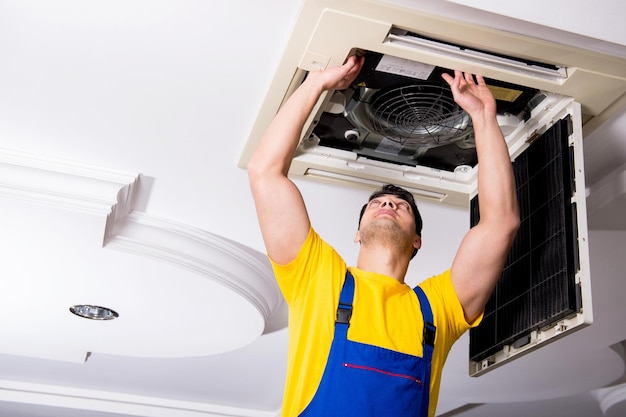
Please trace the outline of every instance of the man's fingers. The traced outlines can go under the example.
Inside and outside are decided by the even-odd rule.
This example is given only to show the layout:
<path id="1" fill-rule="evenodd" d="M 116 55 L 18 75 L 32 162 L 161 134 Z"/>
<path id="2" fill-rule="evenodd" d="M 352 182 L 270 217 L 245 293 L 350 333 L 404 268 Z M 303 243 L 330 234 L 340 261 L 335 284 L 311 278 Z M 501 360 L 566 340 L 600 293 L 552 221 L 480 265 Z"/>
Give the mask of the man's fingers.
<path id="1" fill-rule="evenodd" d="M 465 78 L 466 82 L 470 83 L 471 84 L 475 84 L 475 82 L 473 74 L 471 73 L 465 72 L 467 73 L 464 73 Z"/>

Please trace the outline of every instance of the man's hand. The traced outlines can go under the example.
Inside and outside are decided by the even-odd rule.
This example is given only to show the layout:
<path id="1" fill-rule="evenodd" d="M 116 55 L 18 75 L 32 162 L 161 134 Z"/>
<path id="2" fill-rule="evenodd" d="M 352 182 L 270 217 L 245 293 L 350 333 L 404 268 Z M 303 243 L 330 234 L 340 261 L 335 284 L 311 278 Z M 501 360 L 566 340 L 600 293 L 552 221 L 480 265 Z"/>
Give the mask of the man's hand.
<path id="1" fill-rule="evenodd" d="M 496 116 L 496 103 L 492 93 L 487 86 L 482 76 L 476 75 L 476 83 L 472 74 L 463 72 L 456 70 L 454 78 L 448 74 L 445 73 L 441 75 L 450 86 L 455 102 L 465 110 L 472 118 L 483 117 L 487 118 Z"/>
<path id="2" fill-rule="evenodd" d="M 331 90 L 340 90 L 349 87 L 359 73 L 362 67 L 364 61 L 364 57 L 358 57 L 355 55 L 351 55 L 343 65 L 328 68 L 328 69 L 310 72 L 306 79 L 322 87 L 322 91 Z"/>

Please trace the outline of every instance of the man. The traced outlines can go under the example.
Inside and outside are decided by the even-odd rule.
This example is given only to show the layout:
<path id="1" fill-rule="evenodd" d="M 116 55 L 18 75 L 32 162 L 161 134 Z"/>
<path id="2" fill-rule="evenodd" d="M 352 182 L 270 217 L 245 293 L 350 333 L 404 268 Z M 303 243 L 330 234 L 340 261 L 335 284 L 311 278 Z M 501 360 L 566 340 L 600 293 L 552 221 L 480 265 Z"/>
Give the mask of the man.
<path id="1" fill-rule="evenodd" d="M 499 277 L 519 224 L 519 218 L 513 174 L 507 147 L 496 120 L 495 100 L 481 77 L 456 71 L 454 76 L 444 75 L 456 102 L 472 117 L 478 158 L 478 189 L 480 200 L 480 222 L 466 234 L 449 270 L 423 282 L 414 290 L 403 283 L 409 262 L 421 245 L 421 219 L 410 194 L 398 187 L 389 186 L 374 194 L 363 210 L 355 240 L 360 246 L 356 267 L 348 267 L 341 257 L 312 229 L 301 193 L 287 175 L 304 124 L 323 91 L 347 88 L 361 69 L 363 59 L 352 55 L 344 65 L 310 73 L 275 116 L 248 166 L 250 184 L 265 245 L 280 287 L 289 305 L 289 337 L 288 370 L 282 416 L 434 416 L 443 364 L 453 343 L 467 329 L 479 323 L 485 305 Z"/>

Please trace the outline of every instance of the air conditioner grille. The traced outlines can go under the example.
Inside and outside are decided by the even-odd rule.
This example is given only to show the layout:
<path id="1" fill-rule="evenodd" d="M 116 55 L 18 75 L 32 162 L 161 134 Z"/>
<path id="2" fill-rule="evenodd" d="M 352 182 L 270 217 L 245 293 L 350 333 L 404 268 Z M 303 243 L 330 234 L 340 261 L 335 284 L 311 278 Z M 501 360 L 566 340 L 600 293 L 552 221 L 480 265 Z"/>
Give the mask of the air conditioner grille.
<path id="1" fill-rule="evenodd" d="M 438 146 L 446 144 L 468 135 L 467 129 L 470 124 L 470 117 L 454 102 L 449 88 L 441 83 L 432 83 L 424 82 L 420 84 L 413 84 L 382 90 L 373 95 L 369 110 L 372 125 L 376 132 L 387 138 L 403 144 L 408 144 L 426 146 Z"/>

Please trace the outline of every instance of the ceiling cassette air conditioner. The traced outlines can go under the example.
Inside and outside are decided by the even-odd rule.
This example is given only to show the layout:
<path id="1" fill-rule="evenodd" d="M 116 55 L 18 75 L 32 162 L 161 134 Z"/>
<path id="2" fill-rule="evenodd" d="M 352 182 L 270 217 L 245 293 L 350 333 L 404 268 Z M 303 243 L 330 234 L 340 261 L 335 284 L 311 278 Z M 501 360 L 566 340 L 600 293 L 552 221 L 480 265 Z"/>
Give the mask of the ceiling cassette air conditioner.
<path id="1" fill-rule="evenodd" d="M 544 130 L 555 107 L 572 99 L 581 104 L 583 121 L 588 121 L 610 109 L 626 91 L 626 63 L 625 59 L 431 15 L 377 1 L 353 0 L 306 0 L 304 4 L 285 52 L 239 161 L 244 168 L 264 131 L 283 102 L 304 79 L 308 71 L 342 64 L 348 55 L 356 51 L 365 55 L 368 62 L 354 85 L 344 91 L 330 92 L 320 100 L 302 133 L 302 139 L 291 167 L 291 176 L 316 180 L 339 181 L 370 187 L 389 182 L 410 188 L 418 198 L 467 207 L 476 187 L 476 164 L 471 127 L 453 103 L 439 74 L 456 69 L 481 74 L 487 78 L 498 101 L 499 119 L 513 158 L 520 154 L 538 131 Z"/>
<path id="2" fill-rule="evenodd" d="M 321 98 L 305 126 L 289 174 L 293 177 L 373 188 L 389 182 L 406 188 L 418 199 L 465 207 L 476 222 L 477 164 L 471 121 L 452 99 L 451 94 L 440 74 L 456 69 L 484 76 L 497 101 L 498 117 L 516 171 L 523 226 L 512 251 L 500 284 L 485 313 L 485 326 L 471 334 L 470 375 L 479 375 L 592 322 L 582 142 L 583 122 L 593 129 L 593 118 L 603 119 L 623 103 L 626 90 L 626 59 L 439 17 L 376 1 L 356 0 L 306 0 L 238 164 L 244 168 L 275 113 L 310 71 L 342 64 L 352 52 L 365 55 L 365 64 L 354 84 L 342 91 L 329 92 Z M 555 235 L 545 236 L 545 225 L 550 225 Z M 549 151 L 554 153 L 556 160 L 544 160 Z M 529 233 L 543 228 L 543 233 Z"/>

